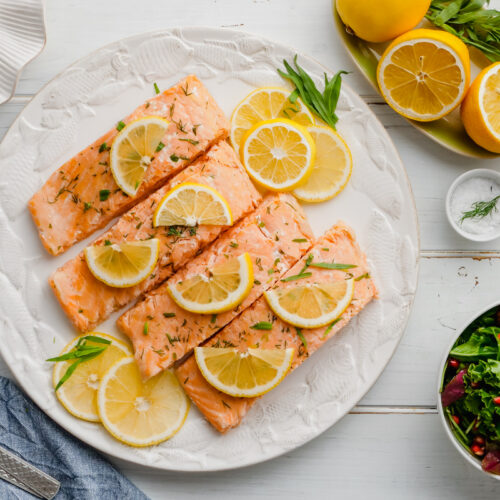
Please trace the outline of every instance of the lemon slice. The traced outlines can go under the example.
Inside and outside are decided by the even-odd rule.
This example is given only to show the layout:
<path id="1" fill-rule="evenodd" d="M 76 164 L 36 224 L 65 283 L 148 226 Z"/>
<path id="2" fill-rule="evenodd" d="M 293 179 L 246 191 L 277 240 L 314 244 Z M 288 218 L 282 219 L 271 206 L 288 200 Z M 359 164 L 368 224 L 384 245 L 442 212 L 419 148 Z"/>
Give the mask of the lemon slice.
<path id="1" fill-rule="evenodd" d="M 308 127 L 308 130 L 316 144 L 316 155 L 311 175 L 306 182 L 294 190 L 294 195 L 302 201 L 311 202 L 318 202 L 325 201 L 332 198 L 341 192 L 347 184 L 352 172 L 352 158 L 351 153 L 346 143 L 334 130 L 329 127 L 319 126 Z"/>
<path id="2" fill-rule="evenodd" d="M 250 291 L 253 284 L 253 268 L 251 258 L 247 252 L 238 257 L 232 258 L 222 264 L 215 267 L 208 272 L 209 276 L 202 274 L 195 275 L 177 283 L 169 283 L 168 288 L 169 292 L 175 302 L 182 308 L 195 313 L 208 314 L 223 312 L 231 309 L 243 301 Z"/>
<path id="3" fill-rule="evenodd" d="M 57 398 L 68 412 L 81 419 L 98 423 L 99 419 L 97 407 L 97 390 L 101 379 L 108 369 L 119 359 L 132 354 L 129 348 L 126 344 L 111 336 L 100 332 L 90 332 L 75 338 L 62 350 L 61 355 L 66 354 L 76 347 L 77 343 L 86 341 L 86 346 L 97 347 L 106 347 L 104 351 L 94 358 L 83 362 L 78 365 L 71 375 L 56 391 Z M 56 362 L 53 371 L 53 384 L 55 388 L 75 359 Z M 106 345 L 87 337 L 99 337 L 111 342 Z"/>
<path id="4" fill-rule="evenodd" d="M 137 120 L 124 127 L 114 139 L 110 153 L 110 165 L 113 176 L 120 189 L 130 196 L 135 196 L 143 180 L 146 171 L 156 153 L 161 141 L 165 134 L 169 124 L 165 119 L 155 116 L 149 116 Z"/>
<path id="5" fill-rule="evenodd" d="M 180 430 L 186 419 L 189 409 L 189 401 L 175 376 L 170 370 L 166 370 L 143 383 L 134 357 L 125 357 L 114 364 L 104 376 L 99 387 L 97 399 L 98 412 L 102 423 L 108 432 L 123 443 L 136 447 L 142 447 L 157 444 L 171 437 Z"/>
<path id="6" fill-rule="evenodd" d="M 235 108 L 231 117 L 231 129 L 230 138 L 234 149 L 238 152 L 243 138 L 247 131 L 257 123 L 266 120 L 277 118 L 286 118 L 305 126 L 314 125 L 314 119 L 312 114 L 299 97 L 294 104 L 287 99 L 292 92 L 284 88 L 270 87 L 263 87 L 253 91 L 244 98 Z"/>
<path id="7" fill-rule="evenodd" d="M 404 34 L 391 43 L 382 56 L 377 69 L 377 80 L 381 91 L 388 104 L 397 112 L 408 118 L 420 121 L 429 121 L 439 119 L 453 110 L 462 100 L 468 88 L 470 79 L 470 62 L 467 46 L 457 37 L 442 30 L 418 29 Z"/>
<path id="8" fill-rule="evenodd" d="M 110 286 L 120 288 L 125 288 L 138 284 L 149 276 L 155 268 L 158 259 L 159 249 L 159 241 L 156 237 L 148 240 L 122 243 L 117 243 L 106 245 L 93 245 L 85 248 L 84 253 L 87 264 L 94 277 L 99 280 Z"/>
<path id="9" fill-rule="evenodd" d="M 214 189 L 205 185 L 193 183 L 183 183 L 170 190 L 164 197 L 159 204 L 155 212 L 153 220 L 154 226 L 171 226 L 176 225 L 191 226 L 195 226 L 199 224 L 218 225 L 232 225 L 233 221 L 231 210 L 226 200 Z"/>
<path id="10" fill-rule="evenodd" d="M 250 129 L 243 139 L 240 152 L 241 159 L 250 176 L 263 187 L 275 191 L 290 191 L 306 181 L 311 173 L 315 158 L 315 144 L 310 134 L 305 127 L 286 119 L 275 119 L 261 122 Z"/>
<path id="11" fill-rule="evenodd" d="M 354 290 L 354 279 L 349 279 L 330 283 L 310 284 L 286 288 L 277 288 L 265 292 L 265 297 L 272 311 L 284 321 L 300 328 L 315 328 L 327 325 L 339 317 L 349 305 L 352 299 Z"/>
<path id="12" fill-rule="evenodd" d="M 256 397 L 266 393 L 278 385 L 290 369 L 294 353 L 294 348 L 280 349 L 265 349 L 249 348 L 245 353 L 233 348 L 195 347 L 195 359 L 202 374 L 208 383 L 223 393 L 236 397 Z"/>
<path id="13" fill-rule="evenodd" d="M 462 120 L 466 130 L 470 137 L 479 145 L 492 152 L 500 153 L 500 100 L 499 96 L 500 82 L 500 62 L 497 62 L 482 70 L 476 78 L 470 88 L 463 102 L 461 112 Z"/>

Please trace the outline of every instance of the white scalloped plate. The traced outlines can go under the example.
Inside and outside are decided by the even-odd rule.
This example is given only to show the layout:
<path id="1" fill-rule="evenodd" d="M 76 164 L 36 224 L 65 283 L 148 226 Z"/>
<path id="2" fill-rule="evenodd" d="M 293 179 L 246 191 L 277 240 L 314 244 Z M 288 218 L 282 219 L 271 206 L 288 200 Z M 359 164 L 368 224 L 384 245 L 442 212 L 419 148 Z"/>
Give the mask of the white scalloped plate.
<path id="1" fill-rule="evenodd" d="M 22 387 L 47 414 L 77 437 L 105 453 L 133 462 L 162 469 L 195 471 L 229 469 L 264 461 L 293 449 L 314 438 L 345 415 L 371 387 L 388 362 L 404 332 L 416 289 L 419 247 L 417 217 L 410 185 L 396 150 L 381 124 L 359 97 L 347 85 L 343 85 L 339 105 L 339 129 L 353 152 L 354 166 L 351 182 L 342 194 L 328 202 L 305 208 L 317 236 L 341 218 L 355 229 L 362 247 L 368 254 L 380 296 L 328 344 L 257 403 L 239 428 L 219 436 L 193 407 L 183 429 L 169 441 L 148 449 L 135 449 L 117 442 L 98 425 L 74 419 L 57 402 L 51 384 L 51 364 L 43 361 L 57 353 L 75 335 L 46 283 L 51 272 L 89 243 L 83 242 L 56 259 L 48 256 L 42 248 L 25 205 L 54 169 L 92 141 L 153 93 L 153 82 L 166 89 L 187 73 L 196 73 L 204 82 L 227 114 L 253 87 L 284 84 L 275 71 L 284 57 L 291 61 L 296 51 L 259 37 L 234 30 L 193 27 L 139 35 L 109 45 L 80 60 L 48 84 L 23 110 L 0 146 L 0 351 Z M 324 67 L 302 55 L 299 62 L 320 82 Z M 99 330 L 120 336 L 114 325 L 115 316 L 102 325 Z"/>

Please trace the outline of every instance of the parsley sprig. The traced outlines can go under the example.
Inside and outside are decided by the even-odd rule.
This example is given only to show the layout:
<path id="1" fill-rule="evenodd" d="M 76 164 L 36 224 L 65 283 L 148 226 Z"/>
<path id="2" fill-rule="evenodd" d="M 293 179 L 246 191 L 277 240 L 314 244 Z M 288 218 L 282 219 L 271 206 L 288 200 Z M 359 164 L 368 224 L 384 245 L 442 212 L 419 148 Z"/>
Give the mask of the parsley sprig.
<path id="1" fill-rule="evenodd" d="M 484 53 L 486 57 L 492 61 L 500 61 L 500 12 L 493 9 L 485 9 L 484 6 L 488 4 L 490 0 L 433 0 L 426 16 L 427 19 L 437 26 L 457 36 L 465 43 L 475 47 Z"/>
<path id="2" fill-rule="evenodd" d="M 289 97 L 289 101 L 294 104 L 299 96 L 309 110 L 317 115 L 325 122 L 334 129 L 339 117 L 335 113 L 339 97 L 342 80 L 342 74 L 347 74 L 348 72 L 342 70 L 338 72 L 329 80 L 327 74 L 324 72 L 324 91 L 321 93 L 317 88 L 313 80 L 297 62 L 297 55 L 295 55 L 293 62 L 295 69 L 284 59 L 283 62 L 286 72 L 279 69 L 277 71 L 282 77 L 289 80 L 295 85 L 295 89 Z"/>
<path id="3" fill-rule="evenodd" d="M 69 352 L 57 357 L 47 359 L 46 361 L 55 362 L 75 360 L 67 369 L 65 373 L 58 382 L 55 388 L 56 391 L 68 380 L 79 365 L 84 362 L 93 359 L 106 350 L 111 341 L 94 335 L 89 335 L 80 338 L 74 348 Z M 89 340 L 94 343 L 103 344 L 102 347 L 87 344 Z"/>

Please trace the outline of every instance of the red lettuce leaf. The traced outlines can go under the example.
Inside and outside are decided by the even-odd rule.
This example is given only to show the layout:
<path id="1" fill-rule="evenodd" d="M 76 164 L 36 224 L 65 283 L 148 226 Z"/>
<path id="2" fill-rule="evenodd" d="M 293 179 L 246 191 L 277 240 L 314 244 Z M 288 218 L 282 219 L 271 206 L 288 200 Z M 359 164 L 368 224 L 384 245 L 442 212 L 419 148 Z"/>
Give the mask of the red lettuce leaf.
<path id="1" fill-rule="evenodd" d="M 463 378 L 467 371 L 464 369 L 459 372 L 446 386 L 443 391 L 441 395 L 441 399 L 443 407 L 447 407 L 465 395 L 465 386 Z"/>
<path id="2" fill-rule="evenodd" d="M 490 473 L 500 475 L 500 450 L 494 450 L 488 452 L 485 456 L 482 461 L 482 469 Z"/>

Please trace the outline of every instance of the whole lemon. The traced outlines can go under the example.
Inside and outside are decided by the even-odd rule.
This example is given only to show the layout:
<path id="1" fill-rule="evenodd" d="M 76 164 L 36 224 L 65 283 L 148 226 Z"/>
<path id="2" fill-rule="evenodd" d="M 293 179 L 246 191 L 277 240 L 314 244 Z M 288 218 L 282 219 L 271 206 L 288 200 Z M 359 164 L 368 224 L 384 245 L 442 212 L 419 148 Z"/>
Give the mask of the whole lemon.
<path id="1" fill-rule="evenodd" d="M 345 25 L 352 30 L 355 35 L 364 40 L 375 43 L 388 41 L 412 29 L 422 20 L 430 6 L 431 0 L 336 0 L 336 7 L 339 15 Z"/>

